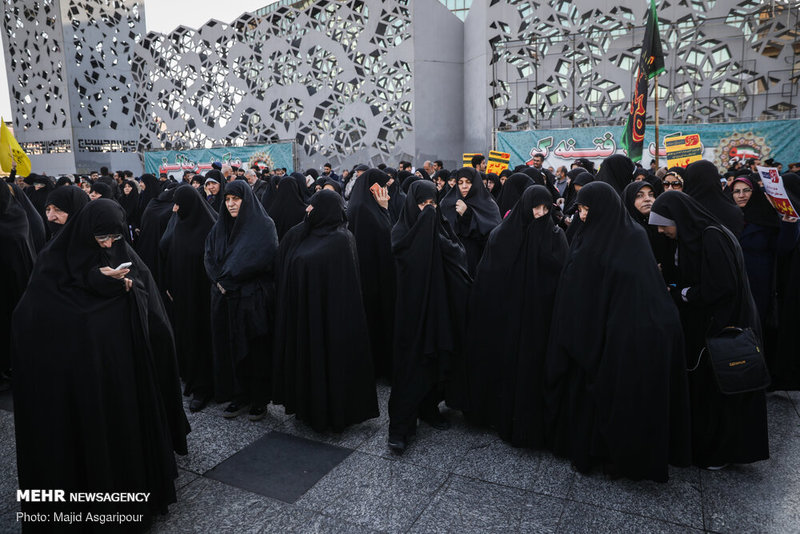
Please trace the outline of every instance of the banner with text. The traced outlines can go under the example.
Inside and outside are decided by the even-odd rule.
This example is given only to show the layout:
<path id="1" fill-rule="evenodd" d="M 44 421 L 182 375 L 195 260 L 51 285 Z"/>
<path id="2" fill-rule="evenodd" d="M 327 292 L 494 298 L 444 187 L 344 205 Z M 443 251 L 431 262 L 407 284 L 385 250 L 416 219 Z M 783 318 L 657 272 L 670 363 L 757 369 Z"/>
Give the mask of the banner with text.
<path id="1" fill-rule="evenodd" d="M 732 158 L 758 157 L 762 161 L 771 158 L 783 164 L 785 170 L 790 162 L 800 161 L 800 119 L 791 120 L 714 124 L 660 125 L 661 146 L 659 150 L 659 164 L 664 167 L 667 163 L 667 153 L 664 144 L 664 138 L 698 134 L 702 142 L 702 158 L 713 162 L 721 169 L 727 168 Z M 542 154 L 545 158 L 544 167 L 569 166 L 575 159 L 582 158 L 591 159 L 597 167 L 608 156 L 618 153 L 625 154 L 619 143 L 622 133 L 623 126 L 497 132 L 497 150 L 510 153 L 510 168 L 531 162 L 533 155 Z M 654 126 L 648 125 L 645 134 L 646 143 L 642 163 L 647 168 L 655 155 Z"/>
<path id="2" fill-rule="evenodd" d="M 293 172 L 294 151 L 294 142 L 236 147 L 225 147 L 176 151 L 148 151 L 144 153 L 145 167 L 145 172 L 157 175 L 162 172 L 175 175 L 175 179 L 185 171 L 204 173 L 212 168 L 212 163 L 216 161 L 226 164 L 242 167 L 246 169 L 268 167 L 269 169 L 286 168 L 288 173 Z"/>
<path id="3" fill-rule="evenodd" d="M 766 195 L 779 214 L 795 218 L 800 216 L 788 197 L 781 177 L 778 172 L 777 168 L 757 166 L 757 170 L 766 193 Z"/>

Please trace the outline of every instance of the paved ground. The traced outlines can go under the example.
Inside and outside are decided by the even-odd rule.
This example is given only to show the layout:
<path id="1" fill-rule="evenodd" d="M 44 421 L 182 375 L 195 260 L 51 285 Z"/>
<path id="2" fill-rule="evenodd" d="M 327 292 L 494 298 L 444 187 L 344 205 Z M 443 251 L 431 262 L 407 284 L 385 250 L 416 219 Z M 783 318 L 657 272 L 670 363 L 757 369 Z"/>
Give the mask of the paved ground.
<path id="1" fill-rule="evenodd" d="M 189 437 L 190 455 L 178 459 L 180 468 L 178 503 L 151 528 L 153 533 L 339 532 L 344 533 L 376 532 L 475 533 L 504 532 L 758 532 L 785 533 L 800 532 L 800 392 L 768 394 L 771 461 L 714 472 L 695 469 L 672 469 L 669 484 L 605 480 L 604 475 L 583 476 L 572 472 L 569 464 L 550 455 L 511 448 L 492 434 L 469 427 L 458 414 L 450 413 L 454 428 L 441 433 L 421 424 L 417 439 L 403 457 L 395 457 L 386 449 L 388 386 L 379 386 L 382 416 L 338 434 L 318 434 L 273 406 L 269 418 L 253 424 L 243 417 L 233 421 L 223 419 L 221 406 L 211 406 L 201 413 L 189 415 L 193 430 Z M 15 492 L 17 488 L 12 416 L 9 401 L 0 395 L 0 532 L 17 532 Z"/>

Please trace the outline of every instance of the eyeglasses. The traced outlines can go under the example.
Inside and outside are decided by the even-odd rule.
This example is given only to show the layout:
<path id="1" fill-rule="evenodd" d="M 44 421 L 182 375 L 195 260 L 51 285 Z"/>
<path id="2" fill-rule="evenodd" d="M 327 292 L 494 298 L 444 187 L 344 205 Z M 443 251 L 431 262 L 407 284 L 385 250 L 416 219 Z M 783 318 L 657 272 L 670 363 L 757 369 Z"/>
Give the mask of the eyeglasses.
<path id="1" fill-rule="evenodd" d="M 733 194 L 736 195 L 741 195 L 748 194 L 752 192 L 752 189 L 750 188 L 745 188 L 741 189 L 738 189 L 733 191 Z"/>
<path id="2" fill-rule="evenodd" d="M 680 181 L 663 181 L 663 187 L 669 189 L 667 188 L 681 189 L 683 185 Z"/>
<path id="3" fill-rule="evenodd" d="M 98 242 L 104 242 L 109 240 L 116 241 L 121 240 L 123 236 L 121 235 L 123 234 L 108 234 L 106 235 L 96 235 L 95 238 Z"/>

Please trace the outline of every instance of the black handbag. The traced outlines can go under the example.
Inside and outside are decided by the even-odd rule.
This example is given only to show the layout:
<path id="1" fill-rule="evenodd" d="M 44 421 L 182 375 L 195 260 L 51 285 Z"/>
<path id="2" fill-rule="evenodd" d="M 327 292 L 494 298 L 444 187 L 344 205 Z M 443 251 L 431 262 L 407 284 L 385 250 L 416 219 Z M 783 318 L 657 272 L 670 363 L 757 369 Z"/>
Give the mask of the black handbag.
<path id="1" fill-rule="evenodd" d="M 714 374 L 721 393 L 729 395 L 762 390 L 769 386 L 771 381 L 764 358 L 762 350 L 756 335 L 750 328 L 726 327 L 718 335 L 706 338 L 706 349 L 709 354 Z"/>
<path id="2" fill-rule="evenodd" d="M 751 328 L 741 328 L 729 325 L 716 335 L 706 338 L 706 345 L 700 354 L 695 370 L 699 366 L 704 350 L 708 352 L 715 377 L 721 393 L 729 395 L 751 392 L 766 389 L 771 381 L 760 342 Z M 741 259 L 737 256 L 737 270 L 741 281 L 745 275 Z M 730 237 L 724 230 L 711 226 L 724 234 L 731 241 Z M 740 288 L 737 296 L 741 304 L 743 296 Z"/>

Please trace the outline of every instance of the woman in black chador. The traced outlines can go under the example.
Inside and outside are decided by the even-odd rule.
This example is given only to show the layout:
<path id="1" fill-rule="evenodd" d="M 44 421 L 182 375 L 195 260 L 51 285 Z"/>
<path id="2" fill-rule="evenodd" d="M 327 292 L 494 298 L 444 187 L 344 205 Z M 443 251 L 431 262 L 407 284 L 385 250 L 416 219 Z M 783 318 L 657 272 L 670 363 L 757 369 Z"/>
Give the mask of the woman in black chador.
<path id="1" fill-rule="evenodd" d="M 711 161 L 702 160 L 692 163 L 686 167 L 683 191 L 694 199 L 729 230 L 737 236 L 741 234 L 744 227 L 744 216 L 729 196 L 725 195 L 720 186 L 720 175 L 715 165 Z"/>
<path id="2" fill-rule="evenodd" d="M 226 185 L 223 204 L 217 221 L 209 233 L 205 247 L 205 262 L 206 272 L 212 284 L 211 297 L 211 314 L 214 361 L 215 395 L 219 400 L 230 399 L 230 403 L 224 410 L 224 417 L 232 418 L 244 413 L 250 405 L 250 420 L 259 420 L 265 416 L 270 397 L 270 382 L 269 378 L 274 288 L 274 262 L 277 254 L 278 240 L 275 225 L 255 197 L 247 181 L 237 180 Z"/>
<path id="3" fill-rule="evenodd" d="M 281 241 L 276 269 L 277 301 L 281 313 L 277 316 L 273 363 L 273 381 L 274 401 L 284 405 L 287 413 L 292 413 L 319 432 L 329 429 L 339 432 L 349 425 L 379 416 L 367 325 L 362 302 L 356 248 L 353 236 L 347 229 L 343 197 L 334 191 L 322 190 L 311 197 L 305 221 L 291 229 Z"/>
<path id="4" fill-rule="evenodd" d="M 479 265 L 470 298 L 466 348 L 467 368 L 470 372 L 468 413 L 474 421 L 494 426 L 502 438 L 517 446 L 541 447 L 545 446 L 544 429 L 543 370 L 556 288 L 568 251 L 568 244 L 563 231 L 555 225 L 550 214 L 553 205 L 552 195 L 544 186 L 536 185 L 527 188 L 509 216 L 491 233 L 482 259 Z"/>
<path id="5" fill-rule="evenodd" d="M 481 178 L 477 171 L 471 167 L 464 167 L 454 173 L 456 184 L 441 201 L 441 211 L 447 219 L 466 250 L 470 276 L 474 274 L 490 232 L 501 222 L 501 215 L 497 204 L 491 194 L 485 187 Z"/>
<path id="6" fill-rule="evenodd" d="M 776 349 L 772 354 L 767 355 L 772 382 L 771 389 L 800 390 L 800 337 L 797 326 L 800 322 L 800 243 L 796 243 L 790 253 L 778 256 L 777 277 L 777 290 L 778 326 Z M 787 173 L 782 176 L 785 189 L 788 197 L 795 209 L 800 209 L 800 176 L 794 173 Z"/>
<path id="7" fill-rule="evenodd" d="M 658 232 L 657 228 L 649 224 L 649 217 L 653 202 L 662 191 L 657 191 L 655 186 L 644 180 L 629 183 L 624 190 L 622 195 L 624 204 L 632 219 L 646 231 L 650 245 L 663 276 L 668 283 L 674 282 L 677 275 L 674 260 L 676 245 L 673 241 Z"/>
<path id="8" fill-rule="evenodd" d="M 686 365 L 688 369 L 692 414 L 692 462 L 701 467 L 720 468 L 730 463 L 748 463 L 769 458 L 765 396 L 763 391 L 725 396 L 719 391 L 708 356 L 703 350 L 706 337 L 715 336 L 726 326 L 749 327 L 760 337 L 758 313 L 751 294 L 740 247 L 734 234 L 698 202 L 682 192 L 667 191 L 656 200 L 651 211 L 650 224 L 657 225 L 660 232 L 677 241 L 679 279 L 673 293 L 680 310 L 685 333 L 686 347 Z"/>
<path id="9" fill-rule="evenodd" d="M 609 184 L 597 181 L 582 187 L 577 197 L 582 227 L 573 239 L 556 294 L 546 366 L 546 403 L 550 424 L 550 438 L 554 452 L 570 458 L 577 471 L 587 472 L 595 465 L 602 465 L 607 474 L 635 479 L 668 480 L 668 464 L 689 465 L 689 409 L 680 317 L 667 292 L 644 230 L 630 218 L 618 194 Z"/>
<path id="10" fill-rule="evenodd" d="M 174 197 L 178 184 L 173 182 L 168 182 L 163 191 L 150 201 L 141 216 L 141 231 L 134 245 L 137 253 L 149 268 L 156 282 L 163 291 L 165 263 L 165 258 L 160 257 L 159 244 L 171 221 L 173 229 L 178 217 L 173 217 Z M 167 298 L 165 304 L 169 310 L 169 302 Z M 163 299 L 167 295 L 162 295 Z"/>
<path id="11" fill-rule="evenodd" d="M 54 236 L 62 229 L 69 217 L 75 214 L 87 204 L 90 200 L 87 194 L 79 187 L 72 185 L 67 185 L 54 189 L 48 196 L 46 202 L 46 208 L 47 224 L 50 230 L 51 235 Z"/>
<path id="12" fill-rule="evenodd" d="M 395 338 L 395 358 L 389 407 L 389 447 L 401 454 L 405 449 L 409 439 L 415 432 L 418 417 L 440 430 L 449 426 L 438 410 L 439 401 L 448 394 L 445 389 L 451 368 L 460 366 L 466 307 L 470 281 L 466 268 L 466 255 L 463 247 L 435 204 L 437 189 L 432 182 L 421 180 L 412 184 L 398 222 L 392 230 L 392 250 L 396 262 L 398 275 Z"/>
<path id="13" fill-rule="evenodd" d="M 213 362 L 210 311 L 210 295 L 211 285 L 205 271 L 204 262 L 205 243 L 208 233 L 218 218 L 196 188 L 184 185 L 176 189 L 174 196 L 174 209 L 177 213 L 177 219 L 173 230 L 164 236 L 162 247 L 166 253 L 164 289 L 173 306 L 173 322 L 180 373 L 186 385 L 184 393 L 193 396 L 190 406 L 192 413 L 201 410 L 214 394 L 213 373 Z"/>
<path id="14" fill-rule="evenodd" d="M 307 205 L 306 201 L 305 186 L 302 192 L 299 188 L 298 181 L 293 172 L 292 176 L 286 176 L 280 180 L 276 193 L 269 193 L 273 197 L 267 212 L 275 224 L 279 240 L 281 240 L 288 230 L 297 224 L 303 221 Z"/>
<path id="15" fill-rule="evenodd" d="M 23 511 L 144 514 L 144 522 L 115 525 L 118 531 L 145 531 L 151 514 L 166 513 L 167 505 L 176 501 L 173 480 L 178 476 L 173 451 L 185 455 L 188 426 L 183 410 L 172 333 L 153 280 L 146 266 L 121 236 L 126 227 L 125 212 L 115 201 L 102 199 L 91 202 L 69 220 L 57 237 L 41 252 L 27 289 L 13 316 L 14 402 L 20 489 L 62 489 L 68 492 L 150 492 L 147 503 L 22 503 Z M 89 328 L 74 328 L 72 324 L 93 325 Z M 80 523 L 80 531 L 85 531 L 86 523 Z"/>
<path id="16" fill-rule="evenodd" d="M 529 186 L 534 185 L 534 181 L 526 174 L 520 173 L 514 173 L 503 183 L 502 191 L 497 199 L 497 203 L 499 208 L 501 217 L 507 217 L 512 208 L 516 205 L 518 201 L 522 196 L 524 192 Z M 551 200 L 548 205 L 553 203 Z"/>
<path id="17" fill-rule="evenodd" d="M 369 169 L 357 178 L 352 190 L 347 210 L 348 226 L 355 238 L 357 248 L 363 300 L 376 376 L 390 377 L 392 369 L 393 335 L 395 304 L 395 267 L 391 249 L 391 239 L 392 225 L 388 208 L 390 199 L 386 187 L 390 176 L 377 169 Z M 346 316 L 341 320 L 349 320 Z"/>
<path id="18" fill-rule="evenodd" d="M 30 229 L 29 220 L 23 203 L 30 203 L 18 186 L 0 181 L 0 385 L 11 366 L 10 353 L 10 342 L 11 314 L 24 292 L 36 258 L 35 248 Z M 34 214 L 37 220 L 39 215 Z"/>

